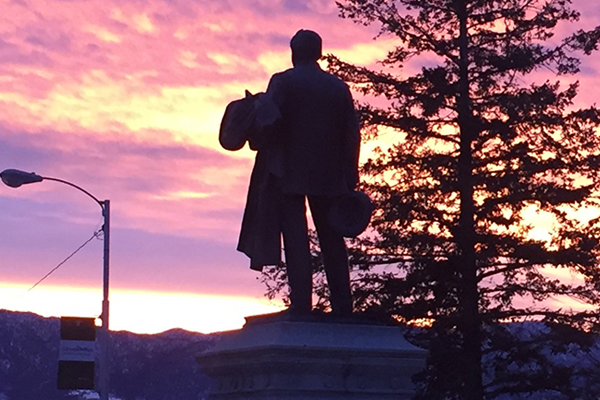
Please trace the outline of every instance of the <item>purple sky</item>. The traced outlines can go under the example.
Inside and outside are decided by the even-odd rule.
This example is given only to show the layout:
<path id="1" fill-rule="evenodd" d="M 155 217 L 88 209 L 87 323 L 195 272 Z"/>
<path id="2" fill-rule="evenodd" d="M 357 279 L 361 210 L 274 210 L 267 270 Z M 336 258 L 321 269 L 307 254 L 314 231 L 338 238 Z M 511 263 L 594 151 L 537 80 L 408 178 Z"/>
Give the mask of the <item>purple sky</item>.
<path id="1" fill-rule="evenodd" d="M 240 298 L 261 303 L 264 290 L 248 266 L 247 259 L 235 249 L 253 155 L 248 149 L 232 154 L 219 148 L 217 138 L 220 119 L 227 102 L 242 96 L 244 90 L 263 91 L 272 73 L 290 67 L 288 40 L 300 27 L 316 30 L 323 36 L 325 50 L 357 64 L 374 66 L 394 41 L 387 36 L 374 41 L 377 27 L 366 27 L 338 18 L 334 1 L 324 0 L 87 0 L 0 0 L 0 170 L 16 168 L 77 183 L 101 199 L 112 200 L 111 285 L 115 292 L 151 292 L 166 299 L 177 294 L 212 295 L 216 299 Z M 0 186 L 0 265 L 3 277 L 0 289 L 0 307 L 40 311 L 36 302 L 3 302 L 2 289 L 17 287 L 24 291 L 72 252 L 101 226 L 100 208 L 78 191 L 52 181 L 16 189 Z M 59 288 L 65 296 L 79 288 L 100 291 L 103 242 L 95 240 L 25 298 L 48 286 Z M 597 61 L 587 58 L 582 69 L 582 104 L 592 104 L 600 90 Z M 595 26 L 600 10 L 594 2 L 579 1 L 584 11 L 581 27 Z M 129 324 L 127 315 L 117 328 L 144 331 L 143 324 Z M 189 325 L 171 319 L 166 327 Z M 62 315 L 60 305 L 45 314 Z M 121 303 L 112 304 L 117 315 Z M 98 305 L 89 312 L 98 314 Z"/>

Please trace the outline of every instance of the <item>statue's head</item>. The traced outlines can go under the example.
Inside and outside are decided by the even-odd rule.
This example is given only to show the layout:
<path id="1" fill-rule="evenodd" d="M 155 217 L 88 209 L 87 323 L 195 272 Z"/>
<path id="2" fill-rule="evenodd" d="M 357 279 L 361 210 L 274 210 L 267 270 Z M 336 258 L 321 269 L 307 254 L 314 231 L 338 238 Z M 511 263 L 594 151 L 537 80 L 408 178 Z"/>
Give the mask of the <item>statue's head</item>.
<path id="1" fill-rule="evenodd" d="M 290 42 L 290 45 L 292 53 L 292 61 L 294 65 L 305 63 L 312 63 L 317 61 L 322 55 L 322 39 L 315 31 L 301 29 L 293 36 Z"/>

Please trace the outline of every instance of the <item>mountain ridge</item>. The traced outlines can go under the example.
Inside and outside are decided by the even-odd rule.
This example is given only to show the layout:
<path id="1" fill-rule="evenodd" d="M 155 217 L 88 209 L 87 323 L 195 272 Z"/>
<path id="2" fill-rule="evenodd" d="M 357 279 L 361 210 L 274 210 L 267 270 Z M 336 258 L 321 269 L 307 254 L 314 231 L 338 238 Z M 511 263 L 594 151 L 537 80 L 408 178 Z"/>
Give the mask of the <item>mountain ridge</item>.
<path id="1" fill-rule="evenodd" d="M 201 399 L 205 397 L 209 386 L 209 379 L 202 374 L 196 361 L 196 356 L 214 343 L 218 335 L 197 333 L 177 328 L 154 334 L 138 334 L 127 331 L 110 331 L 110 366 L 111 400 L 178 400 Z M 52 317 L 43 317 L 33 313 L 0 310 L 0 400 L 87 400 L 95 398 L 95 392 L 83 391 L 61 391 L 56 388 L 58 365 L 58 352 L 60 341 L 60 318 Z"/>

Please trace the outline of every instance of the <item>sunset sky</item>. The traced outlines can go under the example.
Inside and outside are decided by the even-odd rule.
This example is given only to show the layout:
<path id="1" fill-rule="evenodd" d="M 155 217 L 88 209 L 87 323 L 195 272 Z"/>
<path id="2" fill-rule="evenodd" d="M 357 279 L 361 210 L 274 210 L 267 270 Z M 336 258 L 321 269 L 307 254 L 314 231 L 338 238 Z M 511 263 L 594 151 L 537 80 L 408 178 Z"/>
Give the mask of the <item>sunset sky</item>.
<path id="1" fill-rule="evenodd" d="M 278 310 L 281 303 L 265 300 L 258 274 L 248 269 L 248 259 L 235 249 L 253 155 L 248 149 L 233 153 L 220 149 L 217 138 L 219 125 L 226 103 L 242 96 L 245 88 L 253 92 L 265 90 L 270 74 L 290 67 L 289 39 L 300 27 L 315 30 L 324 38 L 324 50 L 350 62 L 371 66 L 385 55 L 394 38 L 384 36 L 374 41 L 378 27 L 365 27 L 340 18 L 332 0 L 0 0 L 0 170 L 15 168 L 73 182 L 102 199 L 111 199 L 111 328 L 153 333 L 175 327 L 206 332 L 237 328 L 243 324 L 243 316 Z M 102 276 L 102 241 L 96 239 L 36 288 L 27 290 L 100 228 L 102 221 L 100 208 L 87 197 L 65 185 L 48 181 L 16 189 L 0 186 L 0 308 L 32 311 L 46 315 L 98 316 L 100 312 Z M 600 91 L 598 56 L 583 59 L 581 103 L 592 104 Z M 577 1 L 584 13 L 582 28 L 598 24 L 600 8 L 595 2 Z"/>

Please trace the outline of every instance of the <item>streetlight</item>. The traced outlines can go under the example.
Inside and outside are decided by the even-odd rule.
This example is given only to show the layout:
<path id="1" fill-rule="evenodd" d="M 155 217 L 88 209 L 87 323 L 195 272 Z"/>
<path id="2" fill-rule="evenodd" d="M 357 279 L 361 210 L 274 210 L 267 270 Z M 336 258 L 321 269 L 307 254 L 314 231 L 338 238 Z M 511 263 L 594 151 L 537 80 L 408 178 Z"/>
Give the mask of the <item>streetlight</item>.
<path id="1" fill-rule="evenodd" d="M 0 172 L 0 178 L 6 185 L 13 188 L 17 188 L 24 184 L 36 183 L 45 180 L 60 182 L 70 186 L 84 193 L 95 201 L 102 208 L 103 222 L 104 252 L 103 253 L 103 295 L 101 321 L 102 321 L 100 340 L 100 355 L 99 386 L 100 400 L 108 400 L 109 379 L 108 360 L 109 328 L 109 258 L 110 212 L 110 200 L 101 201 L 84 189 L 70 182 L 56 178 L 44 177 L 36 174 L 14 169 L 8 169 Z"/>

